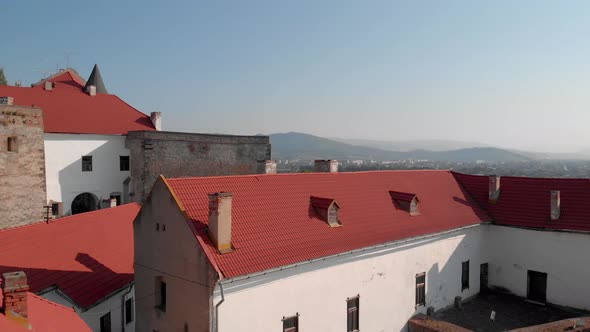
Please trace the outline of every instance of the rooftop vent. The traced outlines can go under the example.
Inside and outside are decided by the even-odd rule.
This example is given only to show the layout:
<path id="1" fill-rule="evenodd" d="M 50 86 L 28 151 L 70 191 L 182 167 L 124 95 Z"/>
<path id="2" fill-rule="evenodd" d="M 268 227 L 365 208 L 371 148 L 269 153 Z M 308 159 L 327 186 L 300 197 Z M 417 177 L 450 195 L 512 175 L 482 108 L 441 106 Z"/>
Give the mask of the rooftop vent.
<path id="1" fill-rule="evenodd" d="M 560 216 L 560 191 L 558 190 L 552 190 L 550 192 L 551 220 L 554 221 L 559 220 Z"/>
<path id="2" fill-rule="evenodd" d="M 331 227 L 337 227 L 342 225 L 339 219 L 338 214 L 340 207 L 338 203 L 334 199 L 330 198 L 326 198 L 313 196 L 310 196 L 310 204 L 313 209 L 317 215 Z"/>
<path id="3" fill-rule="evenodd" d="M 416 194 L 412 193 L 399 192 L 395 191 L 388 191 L 396 207 L 403 210 L 407 212 L 412 216 L 420 215 L 419 206 L 419 200 Z"/>
<path id="4" fill-rule="evenodd" d="M 500 177 L 495 175 L 491 175 L 490 177 L 489 175 L 489 202 L 492 203 L 496 203 L 499 198 L 500 192 Z"/>
<path id="5" fill-rule="evenodd" d="M 317 172 L 322 172 L 337 173 L 338 171 L 338 161 L 336 160 L 315 160 L 314 163 L 314 171 Z"/>
<path id="6" fill-rule="evenodd" d="M 233 248 L 231 243 L 232 223 L 232 193 L 226 192 L 219 192 L 217 193 L 209 194 L 209 208 L 208 231 L 210 239 L 215 245 L 217 249 L 220 253 L 225 253 L 233 251 Z"/>
<path id="7" fill-rule="evenodd" d="M 88 93 L 88 95 L 92 96 L 96 96 L 96 86 L 92 85 L 88 85 L 86 88 L 86 93 Z"/>
<path id="8" fill-rule="evenodd" d="M 13 97 L 7 96 L 3 96 L 5 97 L 0 97 L 0 105 L 13 105 Z"/>

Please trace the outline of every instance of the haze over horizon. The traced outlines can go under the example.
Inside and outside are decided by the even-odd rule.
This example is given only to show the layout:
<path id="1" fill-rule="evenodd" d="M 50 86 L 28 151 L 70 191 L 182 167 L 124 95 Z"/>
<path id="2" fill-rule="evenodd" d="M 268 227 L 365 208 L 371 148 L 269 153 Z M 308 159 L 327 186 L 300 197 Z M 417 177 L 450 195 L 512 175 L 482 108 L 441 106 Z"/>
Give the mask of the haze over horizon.
<path id="1" fill-rule="evenodd" d="M 328 137 L 399 141 L 437 139 L 476 142 L 493 146 L 542 152 L 574 152 L 590 148 L 590 74 L 590 43 L 587 38 L 590 27 L 590 1 L 510 1 L 480 2 L 458 1 L 364 1 L 292 1 L 208 2 L 102 1 L 92 3 L 69 1 L 17 1 L 3 5 L 3 23 L 11 41 L 3 44 L 0 62 L 10 83 L 20 79 L 27 86 L 60 67 L 73 67 L 86 79 L 94 63 L 98 63 L 108 90 L 143 112 L 162 111 L 165 130 L 243 134 L 301 132 Z"/>

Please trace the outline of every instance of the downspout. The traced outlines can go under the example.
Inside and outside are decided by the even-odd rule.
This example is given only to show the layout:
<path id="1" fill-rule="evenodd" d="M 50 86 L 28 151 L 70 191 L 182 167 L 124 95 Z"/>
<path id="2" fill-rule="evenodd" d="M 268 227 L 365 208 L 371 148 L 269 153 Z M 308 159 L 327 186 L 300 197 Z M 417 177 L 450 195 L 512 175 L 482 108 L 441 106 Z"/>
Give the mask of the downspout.
<path id="1" fill-rule="evenodd" d="M 217 283 L 219 285 L 221 294 L 221 300 L 215 305 L 214 316 L 214 325 L 213 332 L 217 332 L 218 330 L 218 309 L 220 305 L 224 302 L 224 295 L 223 286 L 221 282 L 221 281 Z"/>
<path id="2" fill-rule="evenodd" d="M 122 322 L 122 331 L 125 332 L 125 323 L 126 319 L 125 314 L 126 309 L 125 306 L 125 297 L 132 292 L 133 288 L 134 285 L 132 284 L 127 292 L 123 294 L 122 299 L 122 307 L 121 305 L 122 311 L 122 316 L 121 314 L 122 319 L 121 324 Z M 132 309 L 135 309 L 135 303 L 133 303 L 133 305 Z M 135 302 L 135 298 L 133 298 L 133 302 Z"/>

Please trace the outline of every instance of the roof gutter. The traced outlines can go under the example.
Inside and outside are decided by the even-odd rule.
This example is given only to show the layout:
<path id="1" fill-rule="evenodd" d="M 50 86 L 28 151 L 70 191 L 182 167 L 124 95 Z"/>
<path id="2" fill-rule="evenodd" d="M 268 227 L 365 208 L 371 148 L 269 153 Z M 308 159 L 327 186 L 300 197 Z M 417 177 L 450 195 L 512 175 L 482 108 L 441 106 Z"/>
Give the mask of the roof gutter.
<path id="1" fill-rule="evenodd" d="M 238 276 L 221 280 L 218 283 L 221 289 L 223 284 L 227 284 L 242 280 L 264 275 L 313 263 L 339 257 L 381 248 L 386 248 L 396 246 L 414 241 L 427 239 L 433 237 L 452 233 L 477 227 L 484 224 L 489 224 L 489 222 L 480 221 L 479 223 L 452 229 L 445 231 L 416 237 L 406 238 L 401 240 L 397 240 L 358 249 L 356 249 L 346 252 L 331 255 L 296 263 L 279 267 L 266 270 L 245 275 Z M 223 296 L 221 301 L 223 303 Z"/>

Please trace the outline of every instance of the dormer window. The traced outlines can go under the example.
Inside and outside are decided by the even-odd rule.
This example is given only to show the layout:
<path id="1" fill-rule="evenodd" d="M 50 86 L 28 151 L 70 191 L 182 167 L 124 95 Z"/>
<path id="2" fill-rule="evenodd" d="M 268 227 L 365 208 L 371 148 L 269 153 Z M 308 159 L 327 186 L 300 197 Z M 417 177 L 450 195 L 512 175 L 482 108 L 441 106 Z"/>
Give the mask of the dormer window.
<path id="1" fill-rule="evenodd" d="M 391 197 L 393 201 L 396 208 L 403 210 L 407 212 L 412 216 L 420 215 L 419 206 L 419 200 L 416 193 L 409 193 L 393 191 L 389 191 Z"/>
<path id="2" fill-rule="evenodd" d="M 311 196 L 310 199 L 310 203 L 316 214 L 331 227 L 335 227 L 342 226 L 339 219 L 338 214 L 340 207 L 338 203 L 334 199 L 330 198 L 325 198 L 321 197 Z"/>

